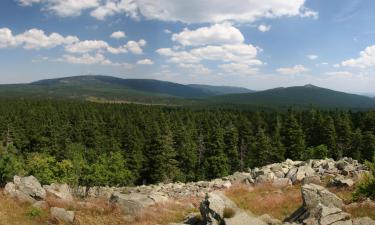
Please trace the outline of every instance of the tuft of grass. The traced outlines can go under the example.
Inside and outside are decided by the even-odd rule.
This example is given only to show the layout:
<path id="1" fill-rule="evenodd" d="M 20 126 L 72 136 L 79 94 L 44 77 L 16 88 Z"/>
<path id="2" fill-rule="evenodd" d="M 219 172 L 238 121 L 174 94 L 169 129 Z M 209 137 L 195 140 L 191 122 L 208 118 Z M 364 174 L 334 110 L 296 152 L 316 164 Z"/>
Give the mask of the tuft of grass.
<path id="1" fill-rule="evenodd" d="M 29 207 L 27 211 L 26 212 L 27 217 L 29 217 L 31 219 L 40 218 L 44 215 L 44 211 L 38 208 L 34 207 Z"/>
<path id="2" fill-rule="evenodd" d="M 229 218 L 233 218 L 234 217 L 236 212 L 235 211 L 234 209 L 226 207 L 225 209 L 224 207 L 223 217 L 227 219 Z"/>
<path id="3" fill-rule="evenodd" d="M 297 209 L 302 205 L 302 199 L 301 195 L 300 186 L 296 185 L 291 187 L 279 188 L 272 187 L 272 185 L 260 185 L 253 188 L 249 188 L 249 186 L 243 185 L 237 185 L 227 190 L 225 194 L 241 208 L 249 211 L 257 215 L 269 214 L 275 218 L 282 220 L 289 216 Z"/>

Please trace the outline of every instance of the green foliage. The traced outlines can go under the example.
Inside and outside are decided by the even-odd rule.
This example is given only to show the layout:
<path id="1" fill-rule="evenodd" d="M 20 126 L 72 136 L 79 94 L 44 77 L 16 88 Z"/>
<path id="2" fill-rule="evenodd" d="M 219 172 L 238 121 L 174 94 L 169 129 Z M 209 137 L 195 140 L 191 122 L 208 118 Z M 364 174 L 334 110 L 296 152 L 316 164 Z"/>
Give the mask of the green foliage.
<path id="1" fill-rule="evenodd" d="M 0 147 L 0 183 L 4 183 L 12 179 L 14 175 L 34 175 L 44 184 L 54 182 L 66 182 L 73 186 L 122 185 L 178 181 L 186 182 L 209 179 L 225 176 L 236 171 L 246 171 L 247 168 L 282 161 L 288 158 L 295 160 L 314 158 L 349 156 L 361 161 L 372 159 L 375 151 L 375 138 L 372 128 L 373 111 L 360 112 L 340 111 L 321 111 L 314 109 L 307 111 L 270 112 L 233 109 L 198 109 L 194 108 L 108 104 L 62 101 L 0 99 L 0 130 L 3 134 L 1 142 L 4 146 Z"/>
<path id="2" fill-rule="evenodd" d="M 366 164 L 370 170 L 370 174 L 366 175 L 363 177 L 354 194 L 353 195 L 354 200 L 357 200 L 365 198 L 369 198 L 373 200 L 375 200 L 375 155 L 372 162 L 366 162 Z"/>
<path id="3" fill-rule="evenodd" d="M 328 157 L 328 150 L 327 146 L 323 145 L 320 145 L 316 147 L 311 147 L 307 148 L 306 152 L 303 158 L 304 160 L 311 159 L 324 159 Z"/>
<path id="4" fill-rule="evenodd" d="M 13 180 L 14 175 L 21 175 L 19 176 L 25 175 L 24 162 L 23 158 L 21 156 L 17 155 L 13 152 L 14 148 L 10 146 L 10 148 L 0 151 L 0 184 L 4 184 L 9 181 Z"/>
<path id="5" fill-rule="evenodd" d="M 43 216 L 44 214 L 43 210 L 40 209 L 35 207 L 29 207 L 27 211 L 26 212 L 26 216 L 30 218 L 31 219 L 39 218 Z"/>

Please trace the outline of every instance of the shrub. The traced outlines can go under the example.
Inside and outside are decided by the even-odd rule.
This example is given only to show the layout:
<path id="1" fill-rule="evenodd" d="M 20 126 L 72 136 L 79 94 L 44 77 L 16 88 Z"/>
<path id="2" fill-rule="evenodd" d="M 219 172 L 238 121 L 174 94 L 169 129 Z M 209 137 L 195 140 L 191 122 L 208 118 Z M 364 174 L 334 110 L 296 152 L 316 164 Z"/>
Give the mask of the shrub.
<path id="1" fill-rule="evenodd" d="M 353 195 L 354 200 L 359 200 L 365 198 L 369 198 L 375 200 L 375 155 L 372 163 L 368 162 L 366 162 L 366 164 L 370 170 L 370 174 L 364 176 L 357 188 L 357 189 Z"/>

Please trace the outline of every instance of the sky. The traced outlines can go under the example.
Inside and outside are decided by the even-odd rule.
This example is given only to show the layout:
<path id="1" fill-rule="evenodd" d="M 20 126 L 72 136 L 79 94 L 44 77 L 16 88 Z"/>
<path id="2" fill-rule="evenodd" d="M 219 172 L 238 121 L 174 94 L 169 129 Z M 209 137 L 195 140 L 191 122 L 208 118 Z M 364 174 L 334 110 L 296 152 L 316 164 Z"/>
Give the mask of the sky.
<path id="1" fill-rule="evenodd" d="M 277 87 L 310 84 L 342 91 L 357 93 L 375 93 L 375 0 L 188 0 L 0 0 L 0 84 L 23 83 L 44 79 L 78 75 L 107 75 L 125 78 L 150 78 L 188 84 L 192 83 L 239 86 L 257 90 L 262 90 Z"/>

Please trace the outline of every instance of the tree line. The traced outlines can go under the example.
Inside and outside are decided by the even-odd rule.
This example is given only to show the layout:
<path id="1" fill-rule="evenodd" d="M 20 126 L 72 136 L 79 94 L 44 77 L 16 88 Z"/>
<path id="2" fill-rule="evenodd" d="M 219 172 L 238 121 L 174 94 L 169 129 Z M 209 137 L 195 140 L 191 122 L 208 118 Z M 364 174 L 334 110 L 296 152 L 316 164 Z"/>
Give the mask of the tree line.
<path id="1" fill-rule="evenodd" d="M 243 171 L 253 167 L 282 161 L 286 159 L 299 160 L 330 157 L 336 159 L 346 156 L 363 161 L 372 161 L 375 151 L 375 111 L 323 110 L 319 109 L 278 111 L 269 112 L 234 109 L 196 109 L 181 107 L 147 106 L 127 104 L 98 104 L 94 103 L 57 100 L 29 100 L 1 99 L 0 104 L 0 130 L 2 134 L 2 143 L 0 151 L 0 183 L 4 184 L 15 175 L 34 175 L 43 183 L 66 182 L 72 185 L 103 186 L 131 185 L 178 181 L 184 182 L 211 179 L 228 175 L 236 171 Z"/>

